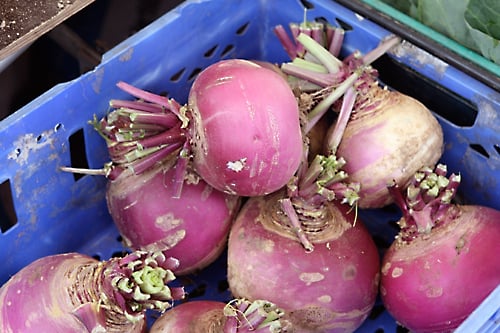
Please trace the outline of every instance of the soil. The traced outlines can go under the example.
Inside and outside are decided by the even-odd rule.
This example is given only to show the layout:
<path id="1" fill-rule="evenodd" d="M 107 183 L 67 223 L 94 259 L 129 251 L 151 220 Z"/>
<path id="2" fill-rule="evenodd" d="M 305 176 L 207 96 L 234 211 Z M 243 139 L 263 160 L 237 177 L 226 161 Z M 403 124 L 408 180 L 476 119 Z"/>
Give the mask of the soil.
<path id="1" fill-rule="evenodd" d="M 0 49 L 4 48 L 16 40 L 56 15 L 60 12 L 67 6 L 72 4 L 75 0 L 0 0 Z"/>

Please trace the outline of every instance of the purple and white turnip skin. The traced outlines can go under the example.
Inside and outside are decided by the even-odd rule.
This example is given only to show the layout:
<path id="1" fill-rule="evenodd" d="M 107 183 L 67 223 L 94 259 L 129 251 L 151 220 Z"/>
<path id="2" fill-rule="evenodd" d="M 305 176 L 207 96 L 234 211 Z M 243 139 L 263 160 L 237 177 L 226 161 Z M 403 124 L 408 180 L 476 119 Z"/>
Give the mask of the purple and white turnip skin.
<path id="1" fill-rule="evenodd" d="M 213 188 L 197 175 L 188 170 L 180 196 L 175 198 L 176 187 L 173 183 L 176 169 L 159 164 L 138 175 L 126 170 L 119 175 L 116 179 L 108 181 L 106 195 L 108 209 L 123 239 L 126 246 L 136 250 L 161 251 L 167 256 L 175 257 L 180 261 L 180 265 L 176 271 L 176 275 L 183 275 L 203 269 L 215 260 L 225 248 L 231 224 L 240 206 L 240 197 L 224 193 Z"/>
<path id="2" fill-rule="evenodd" d="M 336 154 L 343 157 L 346 161 L 345 171 L 349 174 L 349 180 L 360 184 L 359 202 L 359 208 L 380 208 L 392 203 L 393 199 L 387 188 L 387 184 L 394 180 L 401 187 L 405 187 L 417 170 L 427 165 L 435 165 L 442 155 L 444 144 L 442 129 L 434 115 L 419 101 L 407 95 L 402 94 L 396 91 L 390 91 L 382 88 L 374 81 L 366 91 L 359 92 L 352 115 L 348 122 L 337 150 Z"/>
<path id="3" fill-rule="evenodd" d="M 135 97 L 137 101 L 111 100 L 109 105 L 115 109 L 100 121 L 94 120 L 94 125 L 107 141 L 113 166 L 129 167 L 138 175 L 162 158 L 173 155 L 177 157 L 176 167 L 178 176 L 176 196 L 182 191 L 182 175 L 188 161 L 192 160 L 193 169 L 209 184 L 220 191 L 240 196 L 254 196 L 268 194 L 284 186 L 297 170 L 301 159 L 303 144 L 298 105 L 294 94 L 283 74 L 271 64 L 241 59 L 219 60 L 199 73 L 190 89 L 188 103 L 182 106 L 174 100 L 138 88 L 124 82 L 118 82 L 118 87 Z"/>
<path id="4" fill-rule="evenodd" d="M 243 206 L 231 230 L 228 243 L 228 281 L 231 292 L 234 296 L 250 299 L 266 299 L 283 309 L 296 332 L 354 332 L 367 317 L 373 307 L 378 290 L 379 274 L 379 255 L 372 238 L 359 219 L 355 222 L 354 212 L 347 213 L 350 208 L 333 201 L 329 201 L 316 211 L 317 215 L 313 218 L 308 218 L 310 224 L 301 231 L 307 236 L 314 247 L 311 251 L 306 251 L 296 235 L 296 231 L 288 225 L 279 200 L 287 197 L 283 190 L 266 196 L 250 198 Z M 305 207 L 304 211 L 314 214 L 313 210 Z"/>
<path id="5" fill-rule="evenodd" d="M 99 120 L 95 118 L 93 122 L 94 127 L 105 140 L 111 161 L 100 170 L 86 170 L 62 167 L 66 171 L 106 176 L 108 180 L 106 194 L 108 210 L 124 241 L 125 245 L 134 250 L 163 251 L 166 255 L 178 258 L 181 264 L 177 271 L 177 275 L 184 275 L 202 269 L 215 260 L 225 247 L 231 222 L 240 206 L 240 197 L 215 190 L 192 171 L 190 160 L 183 154 L 183 146 L 186 142 L 186 133 L 179 118 L 181 106 L 174 100 L 147 92 L 121 82 L 119 86 L 130 93 L 145 98 L 133 101 L 119 100 L 111 100 L 110 104 L 113 108 L 106 116 Z"/>
<path id="6" fill-rule="evenodd" d="M 463 322 L 500 283 L 500 211 L 488 207 L 473 205 L 456 205 L 451 202 L 461 177 L 452 174 L 447 180 L 445 166 L 438 165 L 435 172 L 429 169 L 419 172 L 411 184 L 404 197 L 397 187 L 390 187 L 396 198 L 396 202 L 402 210 L 403 216 L 399 222 L 401 229 L 399 235 L 383 257 L 380 292 L 383 303 L 395 320 L 414 332 L 451 332 Z"/>
<path id="7" fill-rule="evenodd" d="M 252 302 L 240 299 L 236 299 L 226 304 L 220 301 L 206 300 L 199 300 L 182 303 L 163 313 L 153 324 L 149 333 L 241 333 L 268 333 L 291 332 L 287 327 L 287 322 L 282 319 L 284 313 L 273 304 L 269 302 L 260 300 Z"/>
<path id="8" fill-rule="evenodd" d="M 122 258 L 112 258 L 107 261 L 99 261 L 91 257 L 76 253 L 59 254 L 43 257 L 26 266 L 0 288 L 0 332 L 5 333 L 36 333 L 40 332 L 89 333 L 107 332 L 112 333 L 146 333 L 145 310 L 152 309 L 162 312 L 171 306 L 173 301 L 184 298 L 183 287 L 170 287 L 166 285 L 175 279 L 174 272 L 179 262 L 172 258 L 167 258 L 161 253 L 134 252 Z"/>
<path id="9" fill-rule="evenodd" d="M 301 160 L 303 145 L 297 100 L 286 80 L 277 72 L 247 60 L 232 59 L 219 61 L 203 70 L 194 81 L 189 94 L 188 108 L 192 124 L 191 144 L 194 169 L 208 183 L 221 191 L 242 196 L 255 196 L 268 194 L 282 188 L 295 173 Z"/>
<path id="10" fill-rule="evenodd" d="M 328 25 L 324 26 L 316 22 L 299 25 L 290 25 L 294 37 L 293 41 L 288 37 L 282 26 L 274 28 L 285 49 L 293 61 L 282 64 L 281 69 L 303 85 L 309 82 L 309 99 L 318 101 L 310 107 L 305 133 L 332 107 L 336 111 L 347 90 L 355 88 L 356 94 L 353 109 L 344 117 L 339 115 L 338 119 L 331 127 L 326 137 L 335 136 L 334 140 L 326 139 L 325 153 L 343 157 L 347 163 L 345 169 L 351 182 L 360 184 L 358 207 L 363 208 L 380 208 L 392 203 L 392 198 L 387 189 L 387 184 L 394 180 L 403 188 L 419 168 L 437 163 L 443 152 L 443 134 L 439 123 L 432 113 L 421 103 L 412 97 L 380 87 L 377 80 L 378 72 L 369 64 L 399 43 L 400 39 L 395 36 L 389 36 L 371 51 L 363 55 L 358 50 L 341 60 L 336 57 L 342 42 L 341 34 Z M 310 84 L 316 85 L 316 89 L 311 89 Z M 338 128 L 338 123 L 344 121 L 343 125 Z M 332 38 L 337 34 L 339 38 Z"/>
<path id="11" fill-rule="evenodd" d="M 163 313 L 159 318 L 154 321 L 149 333 L 169 333 L 173 332 L 184 333 L 221 333 L 225 322 L 224 311 L 225 303 L 219 301 L 209 300 L 198 300 L 196 301 L 190 301 L 182 303 Z"/>

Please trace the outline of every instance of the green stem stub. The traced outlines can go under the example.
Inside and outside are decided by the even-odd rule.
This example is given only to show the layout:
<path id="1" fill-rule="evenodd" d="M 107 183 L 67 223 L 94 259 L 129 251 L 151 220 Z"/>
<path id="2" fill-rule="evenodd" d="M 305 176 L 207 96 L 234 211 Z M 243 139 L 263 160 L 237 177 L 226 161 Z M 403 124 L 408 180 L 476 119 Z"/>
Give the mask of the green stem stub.
<path id="1" fill-rule="evenodd" d="M 402 193 L 395 184 L 388 187 L 394 197 L 396 203 L 402 211 L 404 217 L 400 221 L 401 227 L 400 238 L 405 241 L 410 241 L 420 235 L 430 233 L 433 228 L 443 224 L 448 220 L 447 216 L 449 208 L 453 206 L 452 200 L 455 196 L 461 180 L 460 175 L 452 174 L 446 178 L 447 168 L 445 164 L 438 164 L 435 168 L 425 167 L 416 172 L 411 182 L 407 187 L 405 193 Z"/>
<path id="2" fill-rule="evenodd" d="M 276 306 L 275 304 L 264 300 L 256 300 L 252 302 L 245 299 L 237 299 L 230 302 L 224 307 L 224 314 L 226 318 L 226 322 L 222 332 L 227 333 L 233 332 L 244 333 L 248 332 L 259 333 L 272 333 L 287 332 L 287 328 L 289 325 L 288 321 L 283 319 L 284 311 Z"/>
<path id="3" fill-rule="evenodd" d="M 174 270 L 178 267 L 179 263 L 177 259 L 171 258 L 166 258 L 163 253 L 159 252 L 152 253 L 141 251 L 136 251 L 122 258 L 112 258 L 109 262 L 109 267 L 104 271 L 104 275 L 111 278 L 110 286 L 116 302 L 126 314 L 132 316 L 148 309 L 156 310 L 162 312 L 172 306 L 173 301 L 183 299 L 185 295 L 183 287 L 170 287 L 168 284 L 175 280 Z"/>
<path id="4" fill-rule="evenodd" d="M 332 154 L 327 156 L 321 155 L 317 155 L 309 167 L 305 175 L 299 184 L 299 195 L 303 198 L 319 195 L 323 197 L 325 201 L 339 200 L 343 203 L 348 203 L 351 207 L 359 200 L 359 183 L 347 183 L 348 175 L 343 169 L 346 163 L 342 157 L 338 158 Z"/>

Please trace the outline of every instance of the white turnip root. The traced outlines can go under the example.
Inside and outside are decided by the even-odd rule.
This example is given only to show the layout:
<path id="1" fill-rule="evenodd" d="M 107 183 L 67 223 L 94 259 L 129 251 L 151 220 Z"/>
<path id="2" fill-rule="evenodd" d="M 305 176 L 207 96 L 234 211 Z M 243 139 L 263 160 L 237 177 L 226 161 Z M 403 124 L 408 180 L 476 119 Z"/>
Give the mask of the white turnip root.
<path id="1" fill-rule="evenodd" d="M 184 333 L 244 333 L 248 332 L 257 333 L 267 333 L 292 332 L 287 329 L 287 322 L 282 319 L 284 313 L 273 304 L 267 301 L 259 300 L 252 302 L 241 299 L 237 299 L 227 303 L 216 301 L 206 300 L 190 301 L 180 304 L 162 314 L 153 324 L 149 333 L 169 333 L 173 332 Z"/>
<path id="2" fill-rule="evenodd" d="M 384 305 L 397 321 L 413 332 L 451 332 L 463 322 L 500 283 L 500 211 L 488 207 L 473 205 L 459 205 L 451 203 L 460 181 L 460 176 L 453 174 L 446 179 L 446 167 L 440 164 L 435 169 L 425 168 L 418 172 L 407 189 L 404 196 L 397 186 L 390 187 L 396 202 L 404 214 L 399 223 L 401 230 L 397 238 L 385 254 L 382 261 L 381 296 Z"/>
<path id="3" fill-rule="evenodd" d="M 160 253 L 134 252 L 122 258 L 113 258 L 101 262 L 91 257 L 76 253 L 61 254 L 42 257 L 23 268 L 0 288 L 0 332 L 5 333 L 57 332 L 72 333 L 92 332 L 123 333 L 143 333 L 146 329 L 145 311 L 150 309 L 162 312 L 171 306 L 173 301 L 184 298 L 183 287 L 170 287 L 166 285 L 176 279 L 174 274 L 179 262 L 175 259 L 166 257 Z"/>

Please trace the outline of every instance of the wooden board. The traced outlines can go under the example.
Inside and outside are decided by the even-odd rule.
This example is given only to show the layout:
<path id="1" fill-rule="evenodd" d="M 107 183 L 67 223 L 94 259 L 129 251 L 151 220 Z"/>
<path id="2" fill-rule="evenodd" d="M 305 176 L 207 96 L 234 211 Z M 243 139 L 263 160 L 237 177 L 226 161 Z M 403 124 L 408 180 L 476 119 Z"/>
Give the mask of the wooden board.
<path id="1" fill-rule="evenodd" d="M 0 0 L 0 60 L 7 58 L 23 48 L 29 45 L 41 36 L 49 31 L 76 13 L 84 8 L 96 0 Z"/>

